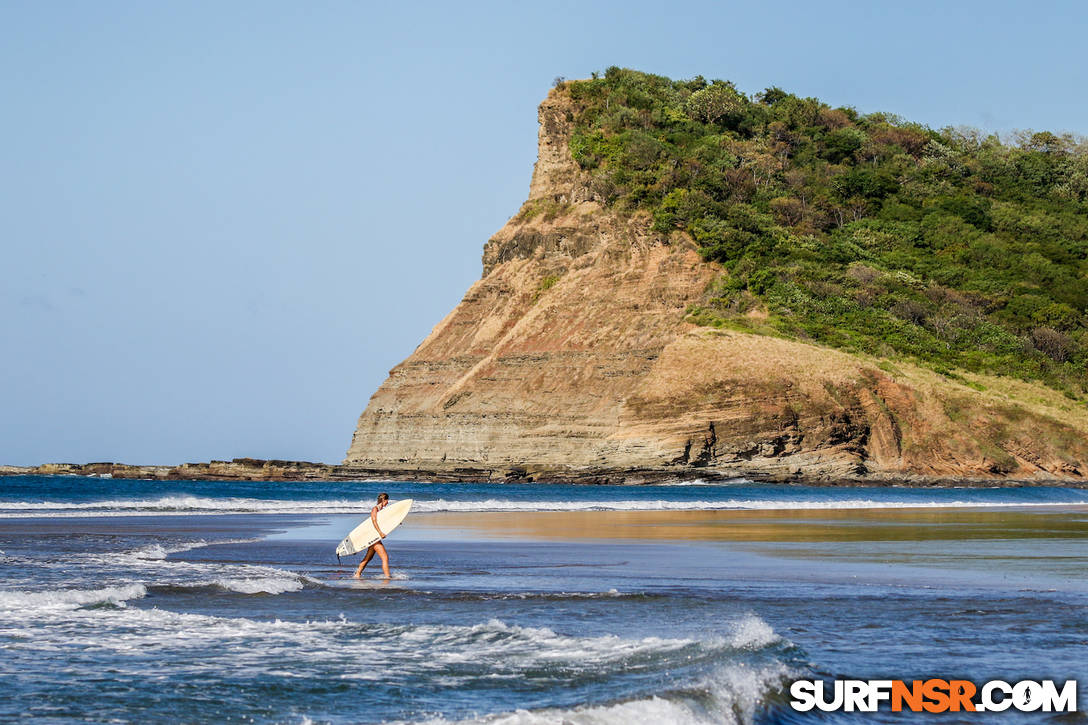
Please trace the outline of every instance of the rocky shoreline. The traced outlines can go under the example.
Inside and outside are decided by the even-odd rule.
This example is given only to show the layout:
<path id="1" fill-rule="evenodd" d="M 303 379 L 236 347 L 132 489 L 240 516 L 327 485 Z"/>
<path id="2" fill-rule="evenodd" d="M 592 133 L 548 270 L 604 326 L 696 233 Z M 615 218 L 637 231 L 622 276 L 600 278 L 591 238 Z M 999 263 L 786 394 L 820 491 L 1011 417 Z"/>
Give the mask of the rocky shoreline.
<path id="1" fill-rule="evenodd" d="M 462 468 L 431 470 L 416 468 L 381 468 L 296 461 L 237 458 L 230 461 L 215 461 L 174 465 L 134 465 L 114 462 L 74 463 L 48 463 L 35 466 L 0 466 L 0 476 L 71 476 L 168 481 L 174 480 L 257 481 L 357 481 L 372 480 L 438 483 L 525 483 L 538 482 L 595 485 L 647 485 L 701 480 L 706 482 L 745 479 L 761 483 L 831 486 L 987 487 L 1006 487 L 1030 485 L 1060 485 L 1088 489 L 1088 482 L 1081 478 L 1063 477 L 1012 478 L 996 477 L 972 478 L 858 473 L 851 476 L 807 475 L 803 472 L 770 473 L 766 471 L 682 466 L 625 469 L 557 467 L 525 467 L 500 469 Z"/>

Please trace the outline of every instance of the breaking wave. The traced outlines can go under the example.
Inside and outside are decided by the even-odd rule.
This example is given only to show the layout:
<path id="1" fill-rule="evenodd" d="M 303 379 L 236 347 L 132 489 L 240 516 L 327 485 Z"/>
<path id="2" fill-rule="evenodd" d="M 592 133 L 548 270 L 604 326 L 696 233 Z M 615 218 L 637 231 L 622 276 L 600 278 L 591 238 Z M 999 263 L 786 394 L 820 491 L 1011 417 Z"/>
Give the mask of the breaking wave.
<path id="1" fill-rule="evenodd" d="M 496 680 L 533 681 L 552 688 L 586 678 L 593 680 L 641 673 L 652 678 L 658 673 L 696 667 L 707 671 L 726 665 L 729 678 L 715 683 L 725 694 L 716 697 L 731 707 L 739 703 L 756 703 L 771 676 L 744 663 L 754 656 L 777 664 L 774 654 L 784 643 L 764 621 L 752 614 L 726 626 L 720 635 L 706 638 L 627 637 L 615 635 L 583 636 L 564 634 L 547 627 L 519 626 L 495 618 L 474 625 L 366 623 L 345 618 L 313 621 L 285 621 L 176 612 L 152 607 L 124 607 L 124 602 L 146 596 L 147 590 L 141 585 L 114 588 L 0 593 L 0 630 L 13 625 L 27 635 L 9 644 L 20 652 L 77 651 L 85 647 L 126 655 L 115 663 L 118 672 L 138 674 L 150 666 L 164 676 L 176 667 L 190 673 L 192 657 L 182 653 L 200 651 L 200 668 L 212 672 L 227 668 L 264 672 L 280 669 L 287 658 L 296 676 L 363 680 L 394 675 L 409 677 L 434 676 L 454 686 L 475 686 Z M 624 704 L 616 714 L 631 708 L 656 707 L 650 704 Z M 103 603 L 117 606 L 89 608 Z"/>
<path id="2" fill-rule="evenodd" d="M 188 590 L 212 588 L 242 594 L 280 594 L 303 590 L 305 578 L 290 571 L 273 567 L 241 563 L 209 561 L 190 561 L 182 559 L 169 559 L 170 555 L 213 545 L 254 543 L 260 539 L 201 540 L 165 545 L 158 543 L 130 551 L 75 554 L 67 561 L 57 563 L 41 562 L 41 567 L 67 566 L 74 564 L 90 564 L 105 575 L 130 577 L 134 574 L 155 590 L 166 588 L 177 590 Z"/>
<path id="3" fill-rule="evenodd" d="M 516 512 L 555 511 L 679 511 L 819 509 L 855 509 L 1064 506 L 1088 503 L 1088 497 L 1070 492 L 1068 501 L 1001 500 L 919 500 L 858 498 L 836 499 L 744 498 L 685 500 L 645 499 L 603 500 L 522 500 L 493 498 L 470 500 L 416 500 L 414 510 L 418 512 Z M 190 496 L 166 496 L 153 499 L 116 499 L 86 502 L 0 502 L 0 518 L 145 516 L 179 514 L 191 515 L 214 514 L 341 514 L 365 512 L 371 505 L 371 500 L 275 500 L 248 498 L 217 498 Z"/>
<path id="4" fill-rule="evenodd" d="M 146 588 L 140 584 L 87 590 L 79 589 L 67 589 L 38 591 L 0 590 L 0 612 L 16 613 L 59 612 L 95 605 L 108 604 L 122 606 L 129 600 L 143 598 L 146 594 Z"/>
<path id="5" fill-rule="evenodd" d="M 559 723 L 574 725 L 626 725 L 630 723 L 668 723 L 678 725 L 748 725 L 754 721 L 757 710 L 797 675 L 784 664 L 776 662 L 761 666 L 748 666 L 742 663 L 720 666 L 707 676 L 684 689 L 641 698 L 601 705 L 587 705 L 570 708 L 550 708 L 535 710 L 520 710 L 460 721 L 435 719 L 424 721 L 429 725 L 552 725 Z"/>
<path id="6" fill-rule="evenodd" d="M 303 582 L 297 577 L 286 575 L 280 576 L 251 577 L 227 579 L 217 579 L 212 582 L 217 587 L 233 592 L 245 594 L 281 594 L 290 592 L 301 591 L 304 587 Z"/>

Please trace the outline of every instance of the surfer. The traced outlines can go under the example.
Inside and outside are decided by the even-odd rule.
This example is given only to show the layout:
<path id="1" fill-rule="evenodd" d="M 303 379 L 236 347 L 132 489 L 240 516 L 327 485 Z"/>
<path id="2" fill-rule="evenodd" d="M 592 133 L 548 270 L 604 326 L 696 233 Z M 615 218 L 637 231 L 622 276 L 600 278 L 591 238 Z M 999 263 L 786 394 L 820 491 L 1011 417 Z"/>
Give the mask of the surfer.
<path id="1" fill-rule="evenodd" d="M 386 579 L 390 579 L 390 573 L 387 553 L 383 543 L 379 540 L 370 546 L 354 574 L 354 578 L 360 578 L 362 572 L 376 552 L 380 555 L 384 575 Z M 376 505 L 371 509 L 370 514 L 371 521 L 379 536 L 384 539 L 385 535 L 378 524 L 377 513 L 390 503 L 388 494 L 383 492 L 378 495 Z"/>

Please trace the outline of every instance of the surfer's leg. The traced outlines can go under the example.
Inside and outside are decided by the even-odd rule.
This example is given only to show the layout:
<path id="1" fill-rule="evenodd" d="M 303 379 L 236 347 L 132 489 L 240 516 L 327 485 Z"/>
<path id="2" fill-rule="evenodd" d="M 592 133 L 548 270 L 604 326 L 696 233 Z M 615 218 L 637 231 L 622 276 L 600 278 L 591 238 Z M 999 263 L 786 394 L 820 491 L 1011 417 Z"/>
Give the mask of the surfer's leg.
<path id="1" fill-rule="evenodd" d="M 368 548 L 366 555 L 360 563 L 354 575 L 354 578 L 360 578 L 362 572 L 373 556 L 376 548 L 372 546 Z"/>
<path id="2" fill-rule="evenodd" d="M 373 550 L 376 550 L 381 559 L 383 572 L 386 579 L 390 579 L 390 572 L 387 552 L 384 546 L 380 541 L 373 546 Z"/>

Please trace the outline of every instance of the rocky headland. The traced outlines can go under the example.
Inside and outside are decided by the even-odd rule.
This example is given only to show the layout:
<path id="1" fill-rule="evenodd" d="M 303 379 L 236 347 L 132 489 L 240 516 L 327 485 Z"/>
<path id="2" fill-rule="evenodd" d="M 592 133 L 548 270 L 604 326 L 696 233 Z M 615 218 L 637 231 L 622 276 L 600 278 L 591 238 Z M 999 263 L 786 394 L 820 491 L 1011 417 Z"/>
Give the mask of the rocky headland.
<path id="1" fill-rule="evenodd" d="M 619 214 L 603 202 L 594 178 L 571 159 L 570 142 L 574 113 L 569 95 L 556 88 L 539 107 L 539 147 L 528 199 L 518 213 L 484 245 L 482 277 L 407 359 L 392 370 L 361 415 L 343 465 L 420 478 L 490 480 L 571 480 L 629 482 L 668 479 L 748 477 L 770 480 L 939 483 L 981 481 L 1081 482 L 1088 469 L 1088 413 L 1054 389 L 1006 377 L 966 374 L 949 376 L 906 362 L 857 355 L 801 341 L 698 326 L 688 320 L 687 310 L 704 301 L 720 267 L 704 261 L 688 235 L 654 233 L 649 214 Z"/>
<path id="2" fill-rule="evenodd" d="M 752 332 L 771 309 L 751 292 L 740 292 L 754 302 L 733 325 L 709 325 L 695 313 L 712 305 L 729 272 L 684 227 L 661 231 L 660 218 L 637 206 L 615 204 L 615 184 L 573 158 L 572 140 L 580 110 L 568 89 L 560 85 L 539 106 L 538 154 L 526 203 L 483 247 L 483 275 L 407 359 L 394 368 L 361 414 L 342 465 L 247 459 L 166 466 L 134 466 L 114 463 L 48 464 L 32 468 L 0 467 L 0 474 L 63 474 L 162 479 L 184 478 L 265 480 L 388 479 L 443 481 L 630 483 L 733 478 L 804 483 L 945 485 L 1084 484 L 1088 468 L 1088 409 L 1072 394 L 1026 376 L 943 368 L 903 354 L 864 354 L 796 335 Z M 887 269 L 940 302 L 967 309 L 970 325 L 986 322 L 970 296 Z M 1044 327 L 1035 339 L 1024 333 L 1024 349 L 1038 361 L 1044 349 L 1062 364 L 1073 336 Z M 818 238 L 807 212 L 783 202 L 774 209 L 795 234 Z M 884 126 L 882 132 L 910 165 L 911 131 Z M 830 138 L 850 127 L 848 113 L 822 109 Z M 899 315 L 925 326 L 926 309 L 916 304 Z M 864 265 L 853 269 L 871 277 L 878 272 Z M 829 296 L 842 288 L 825 283 Z"/>

